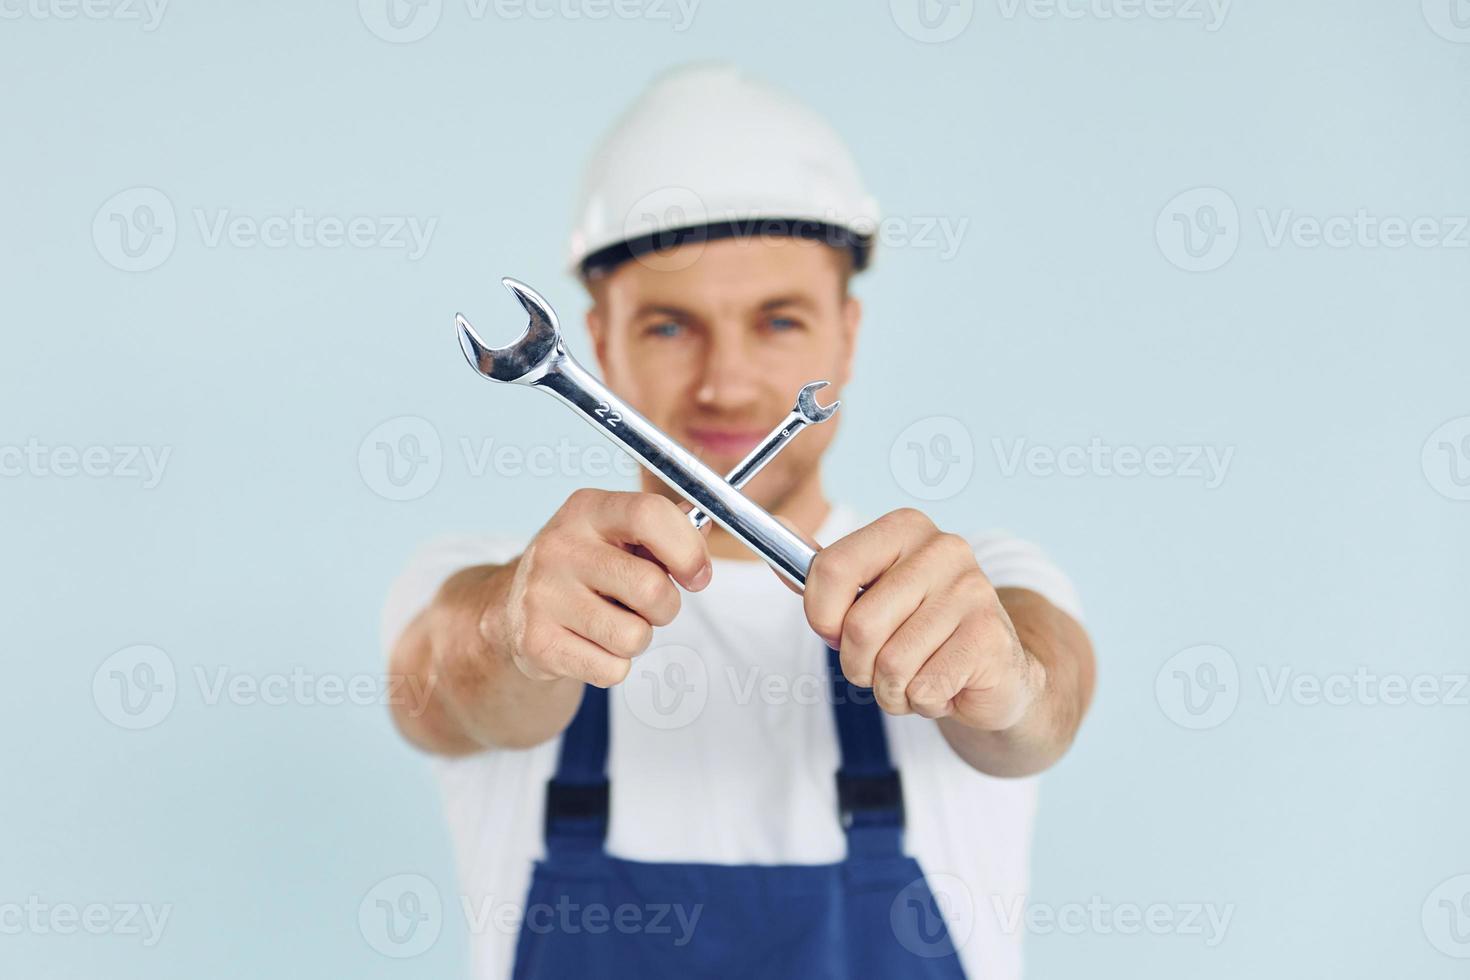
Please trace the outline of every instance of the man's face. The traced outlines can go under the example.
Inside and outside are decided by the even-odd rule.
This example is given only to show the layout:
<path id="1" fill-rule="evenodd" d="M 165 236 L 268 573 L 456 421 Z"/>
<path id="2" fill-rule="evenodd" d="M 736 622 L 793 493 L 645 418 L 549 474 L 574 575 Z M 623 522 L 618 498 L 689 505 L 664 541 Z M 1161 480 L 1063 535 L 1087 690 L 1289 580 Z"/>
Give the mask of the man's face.
<path id="1" fill-rule="evenodd" d="M 826 244 L 788 238 L 756 237 L 687 244 L 656 255 L 626 262 L 598 285 L 588 324 L 605 380 L 623 399 L 722 475 L 730 470 L 793 408 L 799 388 L 818 379 L 832 382 L 817 398 L 830 405 L 848 379 L 860 313 L 859 302 L 845 294 L 846 256 Z M 835 434 L 840 414 L 795 438 L 746 488 L 747 495 L 767 509 L 778 509 L 793 492 L 818 475 L 818 461 Z M 677 500 L 675 493 L 650 477 L 644 483 Z"/>

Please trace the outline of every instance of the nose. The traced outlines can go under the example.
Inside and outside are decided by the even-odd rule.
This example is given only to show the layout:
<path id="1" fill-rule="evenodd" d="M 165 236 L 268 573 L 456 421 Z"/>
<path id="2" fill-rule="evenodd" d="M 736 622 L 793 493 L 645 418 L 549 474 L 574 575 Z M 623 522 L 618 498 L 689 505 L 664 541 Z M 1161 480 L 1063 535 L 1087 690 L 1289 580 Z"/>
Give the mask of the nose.
<path id="1" fill-rule="evenodd" d="M 739 331 L 728 331 L 716 329 L 709 332 L 699 384 L 696 390 L 696 402 L 700 407 L 718 411 L 738 410 L 756 401 L 759 394 L 759 379 L 755 359 L 747 348 Z"/>

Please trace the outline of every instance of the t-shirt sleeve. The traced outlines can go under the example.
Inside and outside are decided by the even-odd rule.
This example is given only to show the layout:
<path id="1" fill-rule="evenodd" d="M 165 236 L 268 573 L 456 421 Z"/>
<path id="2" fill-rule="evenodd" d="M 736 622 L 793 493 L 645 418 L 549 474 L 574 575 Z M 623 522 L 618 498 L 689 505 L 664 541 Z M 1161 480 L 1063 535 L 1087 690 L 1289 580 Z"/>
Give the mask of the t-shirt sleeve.
<path id="1" fill-rule="evenodd" d="M 1031 542 L 1004 534 L 989 534 L 970 538 L 978 563 L 995 588 L 1024 588 L 1038 593 L 1079 622 L 1083 622 L 1082 604 L 1073 583 L 1039 547 Z"/>
<path id="2" fill-rule="evenodd" d="M 406 566 L 391 584 L 383 608 L 380 623 L 380 644 L 386 659 L 404 629 L 430 602 L 446 580 L 460 570 L 474 565 L 504 563 L 519 554 L 525 542 L 493 536 L 440 537 L 427 543 L 413 554 Z"/>

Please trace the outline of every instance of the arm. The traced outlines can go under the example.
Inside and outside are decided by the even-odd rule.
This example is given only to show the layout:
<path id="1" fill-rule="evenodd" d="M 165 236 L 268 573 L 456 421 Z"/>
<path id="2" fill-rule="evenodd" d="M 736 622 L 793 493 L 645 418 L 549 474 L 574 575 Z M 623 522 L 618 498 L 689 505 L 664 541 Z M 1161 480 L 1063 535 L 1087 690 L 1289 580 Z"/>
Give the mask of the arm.
<path id="1" fill-rule="evenodd" d="M 492 746 L 526 748 L 549 739 L 565 728 L 579 705 L 583 684 L 568 677 L 536 681 L 514 665 L 509 638 L 501 624 L 511 581 L 520 557 L 503 566 L 477 566 L 464 569 L 447 579 L 433 600 L 405 629 L 391 653 L 390 670 L 394 676 L 412 679 L 407 689 L 428 692 L 419 704 L 392 703 L 393 719 L 405 739 L 425 751 L 452 756 L 469 754 Z"/>
<path id="2" fill-rule="evenodd" d="M 582 490 L 573 494 L 519 556 L 507 564 L 468 567 L 447 579 L 433 600 L 405 629 L 392 650 L 390 670 L 411 690 L 428 692 L 417 704 L 393 704 L 393 718 L 405 737 L 423 750 L 446 755 L 462 755 L 494 747 L 525 749 L 559 735 L 577 710 L 585 683 L 606 687 L 625 679 L 633 658 L 650 645 L 653 627 L 671 623 L 681 604 L 674 580 L 693 592 L 706 587 L 711 576 L 706 540 L 676 504 L 655 494 Z"/>
<path id="3" fill-rule="evenodd" d="M 1091 697 L 1095 668 L 1092 646 L 1081 626 L 1037 593 L 1022 589 L 995 589 L 978 566 L 968 542 L 957 535 L 939 532 L 925 514 L 902 508 L 822 549 L 814 560 L 803 599 L 811 628 L 839 650 L 844 673 L 853 684 L 873 687 L 876 703 L 891 714 L 917 713 L 936 720 L 951 747 L 971 766 L 993 776 L 1022 776 L 1042 771 L 1060 758 L 1074 738 Z"/>

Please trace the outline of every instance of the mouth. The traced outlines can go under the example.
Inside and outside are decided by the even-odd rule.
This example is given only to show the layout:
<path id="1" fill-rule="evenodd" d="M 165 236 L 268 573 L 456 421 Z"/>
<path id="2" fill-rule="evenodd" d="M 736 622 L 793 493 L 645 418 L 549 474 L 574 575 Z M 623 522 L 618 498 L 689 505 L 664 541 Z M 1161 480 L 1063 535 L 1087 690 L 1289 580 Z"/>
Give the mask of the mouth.
<path id="1" fill-rule="evenodd" d="M 760 430 L 742 429 L 737 430 L 705 428 L 692 428 L 687 430 L 692 449 L 701 457 L 729 458 L 735 460 L 742 458 L 755 448 L 766 433 Z"/>

